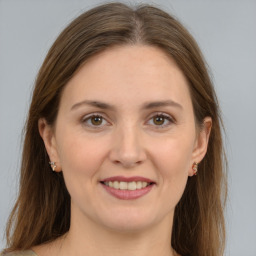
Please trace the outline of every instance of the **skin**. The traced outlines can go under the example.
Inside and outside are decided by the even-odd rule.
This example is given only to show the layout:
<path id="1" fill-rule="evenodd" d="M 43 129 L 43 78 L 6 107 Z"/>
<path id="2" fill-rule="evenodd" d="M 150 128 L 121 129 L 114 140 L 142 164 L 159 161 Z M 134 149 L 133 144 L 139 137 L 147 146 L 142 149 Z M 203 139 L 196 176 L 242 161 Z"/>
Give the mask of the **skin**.
<path id="1" fill-rule="evenodd" d="M 206 152 L 211 126 L 211 121 L 210 117 L 205 118 L 203 128 L 199 131 L 196 125 L 187 80 L 174 61 L 159 49 L 154 47 L 137 45 L 116 47 L 107 50 L 93 57 L 80 69 L 68 83 L 64 89 L 55 126 L 50 127 L 44 119 L 39 119 L 39 131 L 44 141 L 50 160 L 57 163 L 57 171 L 63 172 L 66 185 L 71 197 L 71 224 L 70 231 L 61 238 L 51 243 L 33 248 L 39 256 L 50 255 L 125 256 L 131 255 L 142 256 L 158 255 L 167 256 L 176 255 L 170 245 L 173 215 L 175 207 L 179 201 L 185 188 L 188 177 L 193 175 L 192 166 L 194 162 L 201 162 Z M 153 180 L 155 184 L 149 193 L 140 198 L 132 200 L 124 200 L 118 199 L 107 193 L 99 181 L 112 176 L 142 176 Z M 113 105 L 113 109 L 103 109 L 83 103 L 86 100 L 98 101 Z M 148 109 L 143 108 L 144 104 L 168 100 L 176 103 L 165 106 L 154 106 Z M 103 116 L 98 123 L 89 118 L 93 113 Z M 159 115 L 168 116 L 170 120 L 164 117 L 157 121 Z"/>

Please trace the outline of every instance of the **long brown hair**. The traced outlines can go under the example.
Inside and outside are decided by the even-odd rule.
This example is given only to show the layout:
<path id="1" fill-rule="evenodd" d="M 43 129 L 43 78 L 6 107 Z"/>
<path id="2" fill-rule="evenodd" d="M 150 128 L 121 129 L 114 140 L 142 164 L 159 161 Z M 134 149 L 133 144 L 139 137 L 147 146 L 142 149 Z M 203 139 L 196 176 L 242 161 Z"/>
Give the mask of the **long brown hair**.
<path id="1" fill-rule="evenodd" d="M 196 121 L 199 126 L 207 115 L 212 118 L 213 124 L 207 152 L 199 167 L 199 176 L 189 179 L 183 195 L 175 210 L 171 244 L 174 249 L 183 256 L 218 256 L 223 255 L 225 242 L 225 227 L 223 211 L 226 195 L 225 156 L 223 148 L 221 129 L 222 125 L 217 99 L 203 58 L 197 44 L 187 30 L 173 17 L 161 10 L 149 5 L 141 5 L 135 8 L 119 3 L 110 3 L 92 9 L 84 13 L 74 20 L 59 36 L 49 51 L 37 77 L 26 126 L 21 171 L 19 195 L 8 222 L 6 232 L 8 251 L 21 250 L 53 240 L 67 232 L 70 225 L 70 196 L 66 189 L 62 173 L 53 173 L 48 165 L 49 159 L 38 130 L 38 120 L 43 116 L 51 126 L 56 121 L 61 94 L 65 86 L 79 68 L 92 56 L 110 47 L 117 45 L 138 44 L 154 46 L 159 48 L 174 59 L 188 80 Z"/>

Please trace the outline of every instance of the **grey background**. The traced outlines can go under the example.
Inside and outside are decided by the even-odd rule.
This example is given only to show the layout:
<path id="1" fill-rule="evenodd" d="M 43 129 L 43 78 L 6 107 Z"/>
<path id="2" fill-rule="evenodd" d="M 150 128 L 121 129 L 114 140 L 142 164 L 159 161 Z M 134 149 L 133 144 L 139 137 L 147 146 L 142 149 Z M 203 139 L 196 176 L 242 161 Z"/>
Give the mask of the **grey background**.
<path id="1" fill-rule="evenodd" d="M 158 1 L 139 1 L 155 4 L 178 17 L 181 22 L 187 27 L 197 40 L 211 69 L 214 81 L 219 98 L 227 133 L 226 142 L 226 148 L 229 160 L 229 197 L 227 210 L 228 240 L 226 255 L 237 256 L 256 256 L 256 162 L 256 42 L 256 1 L 244 0 L 237 1 L 227 0 L 208 1 L 204 0 L 182 0 Z M 38 70 L 49 48 L 61 30 L 75 17 L 85 10 L 103 1 L 61 0 L 48 1 L 18 0 L 0 0 L 0 248 L 3 248 L 5 244 L 2 238 L 6 221 L 12 205 L 17 194 L 19 165 L 21 150 L 22 130 L 30 100 L 31 90 Z M 129 1 L 130 4 L 137 1 Z"/>

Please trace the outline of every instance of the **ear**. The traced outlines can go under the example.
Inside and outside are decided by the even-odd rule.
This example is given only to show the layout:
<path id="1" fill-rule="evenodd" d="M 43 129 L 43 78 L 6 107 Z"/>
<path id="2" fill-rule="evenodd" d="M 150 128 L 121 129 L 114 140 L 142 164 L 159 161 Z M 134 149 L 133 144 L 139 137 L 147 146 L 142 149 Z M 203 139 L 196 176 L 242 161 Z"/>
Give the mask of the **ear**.
<path id="1" fill-rule="evenodd" d="M 44 141 L 45 147 L 49 157 L 49 161 L 54 162 L 55 162 L 56 167 L 55 170 L 56 172 L 60 172 L 61 170 L 61 166 L 57 149 L 56 143 L 56 139 L 54 133 L 53 127 L 49 125 L 45 119 L 44 118 L 40 118 L 38 122 L 38 127 L 40 135 Z"/>
<path id="2" fill-rule="evenodd" d="M 207 151 L 208 143 L 212 126 L 212 121 L 211 117 L 206 117 L 204 120 L 203 124 L 198 133 L 197 137 L 195 141 L 194 150 L 193 148 L 192 158 L 191 167 L 189 171 L 189 176 L 193 176 L 194 174 L 192 167 L 193 163 L 200 163 L 204 157 Z"/>

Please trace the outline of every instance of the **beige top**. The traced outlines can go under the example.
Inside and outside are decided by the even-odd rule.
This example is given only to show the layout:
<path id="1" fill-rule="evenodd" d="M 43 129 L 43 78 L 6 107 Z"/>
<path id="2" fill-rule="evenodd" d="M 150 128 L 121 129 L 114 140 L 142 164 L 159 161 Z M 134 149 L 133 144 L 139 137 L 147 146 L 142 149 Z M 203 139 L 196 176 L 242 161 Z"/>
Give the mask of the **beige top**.
<path id="1" fill-rule="evenodd" d="M 0 256 L 37 256 L 37 254 L 31 250 L 27 250 L 23 251 L 19 251 L 13 252 L 2 254 Z"/>

